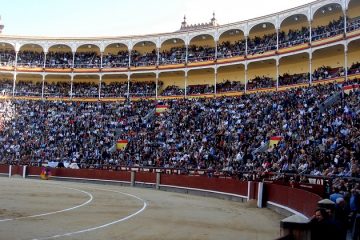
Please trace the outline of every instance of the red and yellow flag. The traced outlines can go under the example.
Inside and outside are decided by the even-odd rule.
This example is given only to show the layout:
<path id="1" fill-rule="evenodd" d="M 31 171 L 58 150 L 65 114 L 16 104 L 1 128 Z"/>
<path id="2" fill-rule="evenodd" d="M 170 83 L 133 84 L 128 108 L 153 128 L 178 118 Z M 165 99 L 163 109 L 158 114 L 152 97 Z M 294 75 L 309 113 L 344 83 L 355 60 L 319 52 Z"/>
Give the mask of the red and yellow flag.
<path id="1" fill-rule="evenodd" d="M 166 109 L 169 109 L 169 106 L 165 105 L 156 105 L 156 114 L 158 115 L 168 110 Z"/>
<path id="2" fill-rule="evenodd" d="M 270 137 L 269 149 L 270 148 L 271 148 L 278 144 L 279 141 L 282 140 L 282 136 L 272 136 L 274 137 Z"/>
<path id="3" fill-rule="evenodd" d="M 358 84 L 354 84 L 352 85 L 344 86 L 343 89 L 344 93 L 348 94 L 358 88 L 359 88 L 359 85 Z"/>
<path id="4" fill-rule="evenodd" d="M 128 143 L 128 140 L 118 140 L 116 145 L 116 149 L 119 150 L 124 150 L 126 147 Z"/>

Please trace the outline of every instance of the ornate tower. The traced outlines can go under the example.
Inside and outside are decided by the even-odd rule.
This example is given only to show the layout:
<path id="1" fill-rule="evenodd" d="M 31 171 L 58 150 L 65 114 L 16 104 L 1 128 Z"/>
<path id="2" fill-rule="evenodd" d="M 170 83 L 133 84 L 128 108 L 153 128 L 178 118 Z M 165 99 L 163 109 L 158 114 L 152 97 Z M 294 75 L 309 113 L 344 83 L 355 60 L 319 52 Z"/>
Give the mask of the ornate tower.
<path id="1" fill-rule="evenodd" d="M 2 33 L 2 31 L 4 28 L 4 26 L 1 20 L 1 15 L 0 17 L 0 33 Z"/>

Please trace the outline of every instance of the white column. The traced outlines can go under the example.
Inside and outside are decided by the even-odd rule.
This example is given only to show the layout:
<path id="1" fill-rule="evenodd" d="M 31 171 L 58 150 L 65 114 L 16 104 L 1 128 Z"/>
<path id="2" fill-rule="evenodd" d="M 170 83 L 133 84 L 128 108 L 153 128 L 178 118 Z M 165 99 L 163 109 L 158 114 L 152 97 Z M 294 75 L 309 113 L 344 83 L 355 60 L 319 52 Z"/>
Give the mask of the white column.
<path id="1" fill-rule="evenodd" d="M 44 52 L 44 60 L 43 67 L 45 70 L 46 66 L 46 62 L 47 52 Z"/>
<path id="2" fill-rule="evenodd" d="M 12 165 L 9 165 L 9 174 L 8 175 L 10 179 L 11 177 L 12 169 Z"/>
<path id="3" fill-rule="evenodd" d="M 157 57 L 156 66 L 159 66 L 160 54 L 160 48 L 157 48 Z"/>
<path id="4" fill-rule="evenodd" d="M 102 79 L 102 74 L 100 74 L 99 83 L 98 89 L 99 87 L 98 92 L 98 98 L 100 101 L 101 97 L 101 93 Z"/>
<path id="5" fill-rule="evenodd" d="M 156 75 L 156 83 L 155 96 L 157 100 L 158 98 L 158 85 L 159 77 L 159 73 L 157 70 Z"/>
<path id="6" fill-rule="evenodd" d="M 15 66 L 15 70 L 16 72 L 18 58 L 18 51 L 16 51 L 15 58 L 15 65 L 14 68 Z"/>
<path id="7" fill-rule="evenodd" d="M 75 75 L 71 74 L 71 79 L 70 94 L 70 99 L 74 98 L 73 97 L 73 84 L 74 76 Z"/>
<path id="8" fill-rule="evenodd" d="M 25 164 L 23 167 L 23 173 L 21 174 L 24 176 L 22 176 L 24 180 L 26 177 L 26 170 L 27 166 Z"/>
<path id="9" fill-rule="evenodd" d="M 14 98 L 15 94 L 16 81 L 17 69 L 18 53 L 18 51 L 16 51 L 15 58 L 15 59 L 14 74 L 13 72 L 14 76 L 13 83 L 13 94 L 12 94 Z"/>
<path id="10" fill-rule="evenodd" d="M 248 36 L 245 36 L 245 56 L 247 56 L 248 52 Z"/>
<path id="11" fill-rule="evenodd" d="M 277 46 L 276 47 L 278 52 L 279 48 L 279 29 L 276 29 L 277 41 Z"/>
<path id="12" fill-rule="evenodd" d="M 279 57 L 277 57 L 276 62 L 276 90 L 278 90 L 279 84 Z"/>
<path id="13" fill-rule="evenodd" d="M 344 68 L 345 80 L 347 83 L 348 79 L 348 49 L 347 42 L 344 48 Z"/>
<path id="14" fill-rule="evenodd" d="M 217 55 L 218 51 L 218 41 L 215 41 L 215 55 L 214 59 L 217 60 L 217 59 L 218 55 L 217 57 L 218 53 Z"/>
<path id="15" fill-rule="evenodd" d="M 309 83 L 311 86 L 312 82 L 312 52 L 311 52 L 310 51 L 309 58 L 309 73 L 310 71 L 309 79 Z M 312 48 L 311 50 L 312 51 Z"/>
<path id="16" fill-rule="evenodd" d="M 101 70 L 103 67 L 103 52 L 101 52 L 100 55 L 100 61 L 101 59 L 100 66 Z M 99 96 L 99 98 L 100 98 L 100 97 Z"/>
<path id="17" fill-rule="evenodd" d="M 309 42 L 311 45 L 312 41 L 312 22 L 310 19 L 309 24 Z"/>
<path id="18" fill-rule="evenodd" d="M 129 49 L 129 53 L 128 66 L 130 69 L 131 65 L 131 55 L 132 49 Z"/>
<path id="19" fill-rule="evenodd" d="M 73 52 L 73 57 L 72 64 L 72 68 L 75 68 L 75 64 L 74 66 L 75 62 L 75 53 L 77 52 Z"/>
<path id="20" fill-rule="evenodd" d="M 186 49 L 185 63 L 187 66 L 188 60 L 188 45 L 185 45 Z"/>
<path id="21" fill-rule="evenodd" d="M 265 183 L 261 182 L 256 183 L 258 184 L 258 193 L 257 206 L 258 208 L 262 208 L 263 206 L 262 201 L 263 203 L 263 194 L 264 184 Z"/>
<path id="22" fill-rule="evenodd" d="M 16 81 L 17 76 L 16 69 L 14 73 L 13 84 L 13 92 L 12 90 L 13 94 L 12 94 L 14 98 L 15 95 Z"/>
<path id="23" fill-rule="evenodd" d="M 130 72 L 128 72 L 128 76 L 127 87 L 127 95 L 129 99 L 130 97 Z"/>
<path id="24" fill-rule="evenodd" d="M 244 91 L 246 94 L 247 90 L 247 74 L 248 66 L 246 61 L 245 63 L 245 72 L 244 70 L 245 74 L 245 77 L 244 75 L 245 80 L 245 84 Z"/>
<path id="25" fill-rule="evenodd" d="M 184 78 L 185 84 L 184 96 L 186 99 L 187 95 L 187 88 L 188 74 L 187 70 L 185 70 L 185 80 Z"/>
<path id="26" fill-rule="evenodd" d="M 217 81 L 217 65 L 215 65 L 214 72 L 214 94 L 216 98 L 217 90 L 217 85 L 216 87 Z"/>
<path id="27" fill-rule="evenodd" d="M 344 18 L 344 33 L 346 36 L 347 32 L 347 12 L 346 14 L 347 10 L 345 10 L 347 9 L 343 10 Z"/>
<path id="28" fill-rule="evenodd" d="M 42 87 L 41 98 L 44 99 L 44 86 L 45 78 L 45 74 L 43 74 L 42 77 Z"/>

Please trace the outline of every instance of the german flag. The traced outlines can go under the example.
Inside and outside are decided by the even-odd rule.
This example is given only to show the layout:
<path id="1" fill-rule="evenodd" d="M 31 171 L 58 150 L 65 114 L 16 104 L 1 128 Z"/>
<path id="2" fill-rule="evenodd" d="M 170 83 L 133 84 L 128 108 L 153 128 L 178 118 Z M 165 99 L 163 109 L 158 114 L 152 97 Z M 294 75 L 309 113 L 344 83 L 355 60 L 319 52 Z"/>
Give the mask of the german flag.
<path id="1" fill-rule="evenodd" d="M 169 108 L 169 106 L 165 105 L 156 105 L 156 114 L 159 115 L 164 112 L 168 110 Z"/>
<path id="2" fill-rule="evenodd" d="M 122 150 L 121 151 L 125 150 L 126 147 L 128 143 L 128 140 L 118 140 L 116 144 L 116 148 L 118 151 Z"/>
<path id="3" fill-rule="evenodd" d="M 272 136 L 274 137 L 270 137 L 269 148 L 271 148 L 278 144 L 279 141 L 282 140 L 282 136 Z"/>

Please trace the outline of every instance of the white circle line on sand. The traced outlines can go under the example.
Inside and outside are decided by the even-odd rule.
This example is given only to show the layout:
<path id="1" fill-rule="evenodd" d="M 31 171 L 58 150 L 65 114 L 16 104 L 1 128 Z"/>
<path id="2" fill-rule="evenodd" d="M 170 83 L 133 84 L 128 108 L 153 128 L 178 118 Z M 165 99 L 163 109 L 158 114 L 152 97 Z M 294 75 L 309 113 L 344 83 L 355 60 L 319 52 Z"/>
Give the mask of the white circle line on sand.
<path id="1" fill-rule="evenodd" d="M 143 202 L 143 204 L 142 208 L 135 212 L 127 216 L 117 220 L 98 226 L 81 230 L 73 232 L 63 233 L 65 234 L 58 234 L 53 236 L 31 239 L 34 240 L 41 240 L 52 239 L 62 237 L 66 237 L 71 236 L 77 234 L 93 231 L 98 229 L 107 227 L 114 224 L 125 221 L 137 215 L 145 210 L 147 206 L 147 204 L 145 200 L 141 198 L 131 194 L 113 190 L 98 188 L 92 188 L 90 189 L 97 190 L 106 191 L 118 193 L 135 198 Z"/>
<path id="2" fill-rule="evenodd" d="M 93 200 L 93 196 L 91 193 L 78 189 L 67 187 L 63 187 L 61 188 L 69 189 L 77 191 L 84 193 L 90 197 L 87 201 L 79 205 L 77 205 L 73 207 L 60 210 L 56 211 L 39 214 L 28 216 L 14 218 L 2 219 L 1 218 L 0 222 L 4 222 L 16 220 L 29 218 L 33 218 L 50 215 L 64 212 L 73 210 L 84 206 L 88 204 Z"/>

